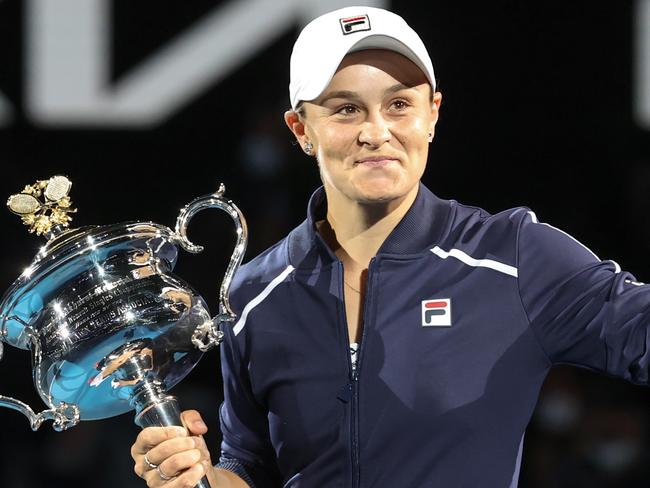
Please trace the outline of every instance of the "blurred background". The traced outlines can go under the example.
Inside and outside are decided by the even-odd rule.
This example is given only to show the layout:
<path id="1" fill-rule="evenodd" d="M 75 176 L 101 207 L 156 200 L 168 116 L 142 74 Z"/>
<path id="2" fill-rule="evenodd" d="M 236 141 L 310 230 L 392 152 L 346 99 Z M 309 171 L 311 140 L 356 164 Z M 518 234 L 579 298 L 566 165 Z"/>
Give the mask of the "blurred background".
<path id="1" fill-rule="evenodd" d="M 248 259 L 278 240 L 304 219 L 307 198 L 319 184 L 316 166 L 293 142 L 281 116 L 288 106 L 288 58 L 300 27 L 323 11 L 360 2 L 304 0 L 238 0 L 222 1 L 0 0 L 0 199 L 20 191 L 27 184 L 59 173 L 73 180 L 72 197 L 77 209 L 74 226 L 146 219 L 173 227 L 179 207 L 225 182 L 228 195 L 244 210 L 250 229 Z M 648 214 L 650 207 L 650 0 L 559 0 L 468 2 L 407 0 L 364 2 L 400 13 L 423 38 L 430 51 L 444 100 L 424 182 L 437 194 L 495 212 L 521 204 L 533 208 L 540 219 L 571 233 L 605 259 L 614 259 L 641 281 L 650 280 Z M 650 482 L 649 390 L 576 369 L 560 368 L 550 374 L 526 437 L 520 487 L 647 487 Z M 63 434 L 52 431 L 48 422 L 34 434 L 24 416 L 0 408 L 0 487 L 82 486 L 135 488 L 145 486 L 133 473 L 129 449 L 138 431 L 131 414 L 99 422 L 86 422 Z M 208 249 L 202 255 L 182 255 L 175 271 L 204 294 L 215 310 L 218 286 L 233 245 L 232 225 L 225 213 L 207 212 L 194 219 L 189 235 Z M 217 408 L 221 400 L 218 351 L 212 351 L 174 391 L 184 407 L 200 409 L 210 428 L 207 438 L 216 460 L 219 440 Z M 44 240 L 28 234 L 17 217 L 0 211 L 0 286 L 6 289 L 34 257 Z M 18 397 L 39 410 L 43 405 L 33 388 L 29 353 L 8 347 L 0 364 L 0 394 Z"/>

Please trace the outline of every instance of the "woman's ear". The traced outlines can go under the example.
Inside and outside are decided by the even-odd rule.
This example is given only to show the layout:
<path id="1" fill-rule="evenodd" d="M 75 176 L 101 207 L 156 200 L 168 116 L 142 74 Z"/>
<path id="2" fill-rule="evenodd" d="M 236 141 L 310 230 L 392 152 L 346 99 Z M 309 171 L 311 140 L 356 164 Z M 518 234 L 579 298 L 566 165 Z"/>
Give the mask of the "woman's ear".
<path id="1" fill-rule="evenodd" d="M 290 131 L 293 133 L 298 141 L 301 142 L 301 138 L 304 138 L 305 134 L 305 127 L 299 115 L 296 111 L 292 110 L 287 110 L 284 115 L 285 122 Z"/>
<path id="2" fill-rule="evenodd" d="M 306 154 L 310 156 L 314 156 L 314 147 L 305 132 L 305 126 L 299 113 L 293 110 L 288 110 L 285 114 L 285 123 L 296 138 L 298 143 Z"/>
<path id="3" fill-rule="evenodd" d="M 434 93 L 432 101 L 431 108 L 432 114 L 431 112 L 432 117 L 429 130 L 430 136 L 430 142 L 435 132 L 435 127 L 438 120 L 439 114 L 439 110 L 441 105 L 442 99 L 442 93 L 438 91 Z"/>

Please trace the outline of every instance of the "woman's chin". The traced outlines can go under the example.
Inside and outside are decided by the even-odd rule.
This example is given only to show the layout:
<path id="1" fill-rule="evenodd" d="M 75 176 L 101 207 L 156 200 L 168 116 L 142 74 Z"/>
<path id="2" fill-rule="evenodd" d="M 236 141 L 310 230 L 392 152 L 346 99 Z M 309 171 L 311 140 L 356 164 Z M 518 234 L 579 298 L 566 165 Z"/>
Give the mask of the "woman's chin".
<path id="1" fill-rule="evenodd" d="M 359 203 L 368 204 L 379 204 L 386 203 L 403 198 L 407 192 L 400 191 L 393 186 L 391 187 L 377 187 L 365 188 L 359 192 L 357 200 Z"/>
<path id="2" fill-rule="evenodd" d="M 356 186 L 356 192 L 358 197 L 357 201 L 368 203 L 375 202 L 379 203 L 392 201 L 398 199 L 404 198 L 413 191 L 417 185 L 410 184 L 402 179 L 390 178 L 371 178 L 365 180 Z"/>

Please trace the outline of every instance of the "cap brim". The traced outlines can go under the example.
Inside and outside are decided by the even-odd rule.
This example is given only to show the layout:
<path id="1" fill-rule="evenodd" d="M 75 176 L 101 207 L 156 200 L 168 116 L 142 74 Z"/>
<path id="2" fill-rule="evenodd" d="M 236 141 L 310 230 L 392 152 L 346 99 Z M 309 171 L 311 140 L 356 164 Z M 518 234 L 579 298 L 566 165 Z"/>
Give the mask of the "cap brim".
<path id="1" fill-rule="evenodd" d="M 293 101 L 294 110 L 301 101 L 311 101 L 317 98 L 326 88 L 329 84 L 339 68 L 341 63 L 347 54 L 364 50 L 373 49 L 384 49 L 396 52 L 404 56 L 410 60 L 421 69 L 429 81 L 435 91 L 435 81 L 432 77 L 431 72 L 418 56 L 406 45 L 393 37 L 383 34 L 369 34 L 356 42 L 350 46 L 343 46 L 339 52 L 333 53 L 331 59 L 325 62 L 320 63 L 319 66 L 334 66 L 331 72 L 322 73 L 322 76 L 317 80 L 307 89 L 304 88 L 300 91 L 302 95 L 302 99 Z"/>

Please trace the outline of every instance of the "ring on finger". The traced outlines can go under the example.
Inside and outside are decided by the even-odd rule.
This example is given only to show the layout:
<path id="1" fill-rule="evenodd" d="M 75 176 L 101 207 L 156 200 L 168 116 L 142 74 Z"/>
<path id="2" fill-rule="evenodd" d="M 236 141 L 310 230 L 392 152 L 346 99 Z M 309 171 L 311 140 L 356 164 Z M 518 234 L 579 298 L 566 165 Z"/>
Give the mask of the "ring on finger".
<path id="1" fill-rule="evenodd" d="M 159 476 L 163 481 L 167 481 L 172 479 L 175 477 L 173 476 L 168 476 L 162 472 L 160 465 L 159 465 L 155 468 Z"/>
<path id="2" fill-rule="evenodd" d="M 150 461 L 147 456 L 148 453 L 145 453 L 144 457 L 144 461 L 147 466 L 151 469 L 155 469 L 159 466 L 155 464 Z"/>

